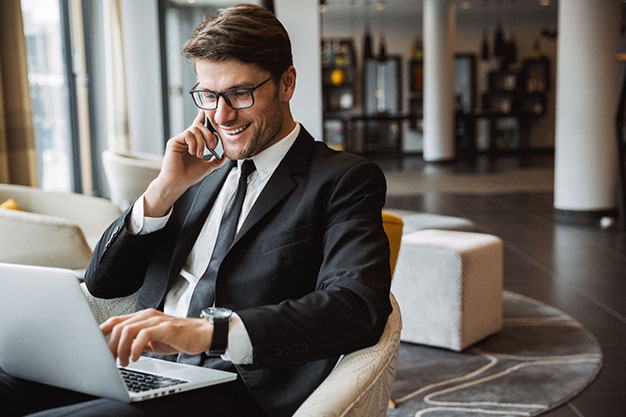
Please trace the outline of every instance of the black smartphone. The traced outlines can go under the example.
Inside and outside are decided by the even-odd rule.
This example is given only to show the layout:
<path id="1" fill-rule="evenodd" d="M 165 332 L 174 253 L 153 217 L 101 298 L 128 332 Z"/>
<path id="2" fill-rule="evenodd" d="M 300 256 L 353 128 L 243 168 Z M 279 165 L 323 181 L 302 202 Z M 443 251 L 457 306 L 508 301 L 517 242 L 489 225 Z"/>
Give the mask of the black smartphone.
<path id="1" fill-rule="evenodd" d="M 203 160 L 209 160 L 214 157 L 221 161 L 223 158 L 223 149 L 221 143 L 221 138 L 215 129 L 210 122 L 209 118 L 205 114 L 205 120 L 204 124 L 211 132 L 216 138 L 218 142 L 217 146 L 213 149 L 205 145 L 205 148 L 211 153 L 203 155 Z M 222 149 L 220 153 L 218 149 Z"/>

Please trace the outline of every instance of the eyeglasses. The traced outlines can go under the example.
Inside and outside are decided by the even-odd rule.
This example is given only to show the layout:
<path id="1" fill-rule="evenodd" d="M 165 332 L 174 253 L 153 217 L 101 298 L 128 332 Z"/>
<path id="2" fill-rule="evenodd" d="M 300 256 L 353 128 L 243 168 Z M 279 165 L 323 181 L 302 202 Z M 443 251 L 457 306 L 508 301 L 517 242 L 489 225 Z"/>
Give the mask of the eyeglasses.
<path id="1" fill-rule="evenodd" d="M 222 96 L 230 107 L 234 109 L 243 109 L 251 107 L 254 105 L 254 98 L 253 91 L 259 88 L 273 78 L 273 76 L 253 87 L 237 87 L 228 89 L 221 92 L 212 91 L 207 89 L 195 90 L 199 83 L 196 83 L 189 92 L 196 106 L 205 110 L 215 110 L 218 106 L 219 97 Z"/>

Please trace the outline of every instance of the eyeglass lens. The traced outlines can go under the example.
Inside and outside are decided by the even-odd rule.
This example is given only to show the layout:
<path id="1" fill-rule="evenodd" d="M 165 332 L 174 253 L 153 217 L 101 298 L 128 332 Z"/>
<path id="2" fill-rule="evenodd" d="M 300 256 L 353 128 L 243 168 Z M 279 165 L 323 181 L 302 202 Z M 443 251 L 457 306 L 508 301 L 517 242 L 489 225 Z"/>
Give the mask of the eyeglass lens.
<path id="1" fill-rule="evenodd" d="M 253 102 L 253 99 L 251 91 L 244 89 L 236 89 L 234 90 L 228 91 L 221 94 L 230 106 L 234 108 L 244 108 L 252 106 Z M 196 101 L 200 107 L 210 110 L 217 108 L 219 97 L 219 95 L 213 92 L 207 91 L 198 91 L 193 93 Z"/>

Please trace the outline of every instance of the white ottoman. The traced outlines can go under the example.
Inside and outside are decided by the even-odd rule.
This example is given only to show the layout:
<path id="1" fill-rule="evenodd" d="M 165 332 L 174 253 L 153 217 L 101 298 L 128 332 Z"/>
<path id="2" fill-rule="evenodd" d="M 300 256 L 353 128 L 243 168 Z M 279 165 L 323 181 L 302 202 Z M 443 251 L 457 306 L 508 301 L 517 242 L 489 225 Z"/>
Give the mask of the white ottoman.
<path id="1" fill-rule="evenodd" d="M 396 297 L 403 315 L 402 341 L 439 347 L 460 351 L 472 344 L 502 329 L 502 286 L 503 264 L 502 244 L 499 238 L 486 234 L 440 230 L 423 230 L 403 235 L 397 263 L 392 283 L 392 291 Z"/>

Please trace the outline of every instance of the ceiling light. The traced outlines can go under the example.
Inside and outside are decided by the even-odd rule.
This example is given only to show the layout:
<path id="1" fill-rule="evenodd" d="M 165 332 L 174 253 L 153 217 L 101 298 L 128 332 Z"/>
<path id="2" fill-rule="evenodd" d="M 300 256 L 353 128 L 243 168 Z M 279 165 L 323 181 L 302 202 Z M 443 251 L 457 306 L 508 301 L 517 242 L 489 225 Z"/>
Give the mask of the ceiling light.
<path id="1" fill-rule="evenodd" d="M 540 5 L 543 6 L 549 6 L 551 3 L 551 1 L 549 0 L 539 0 Z"/>
<path id="2" fill-rule="evenodd" d="M 472 6 L 471 0 L 463 0 L 461 3 L 461 9 L 462 9 L 466 10 L 471 8 Z"/>
<path id="3" fill-rule="evenodd" d="M 375 9 L 378 11 L 384 11 L 386 8 L 386 3 L 383 1 L 377 1 L 375 5 Z"/>

